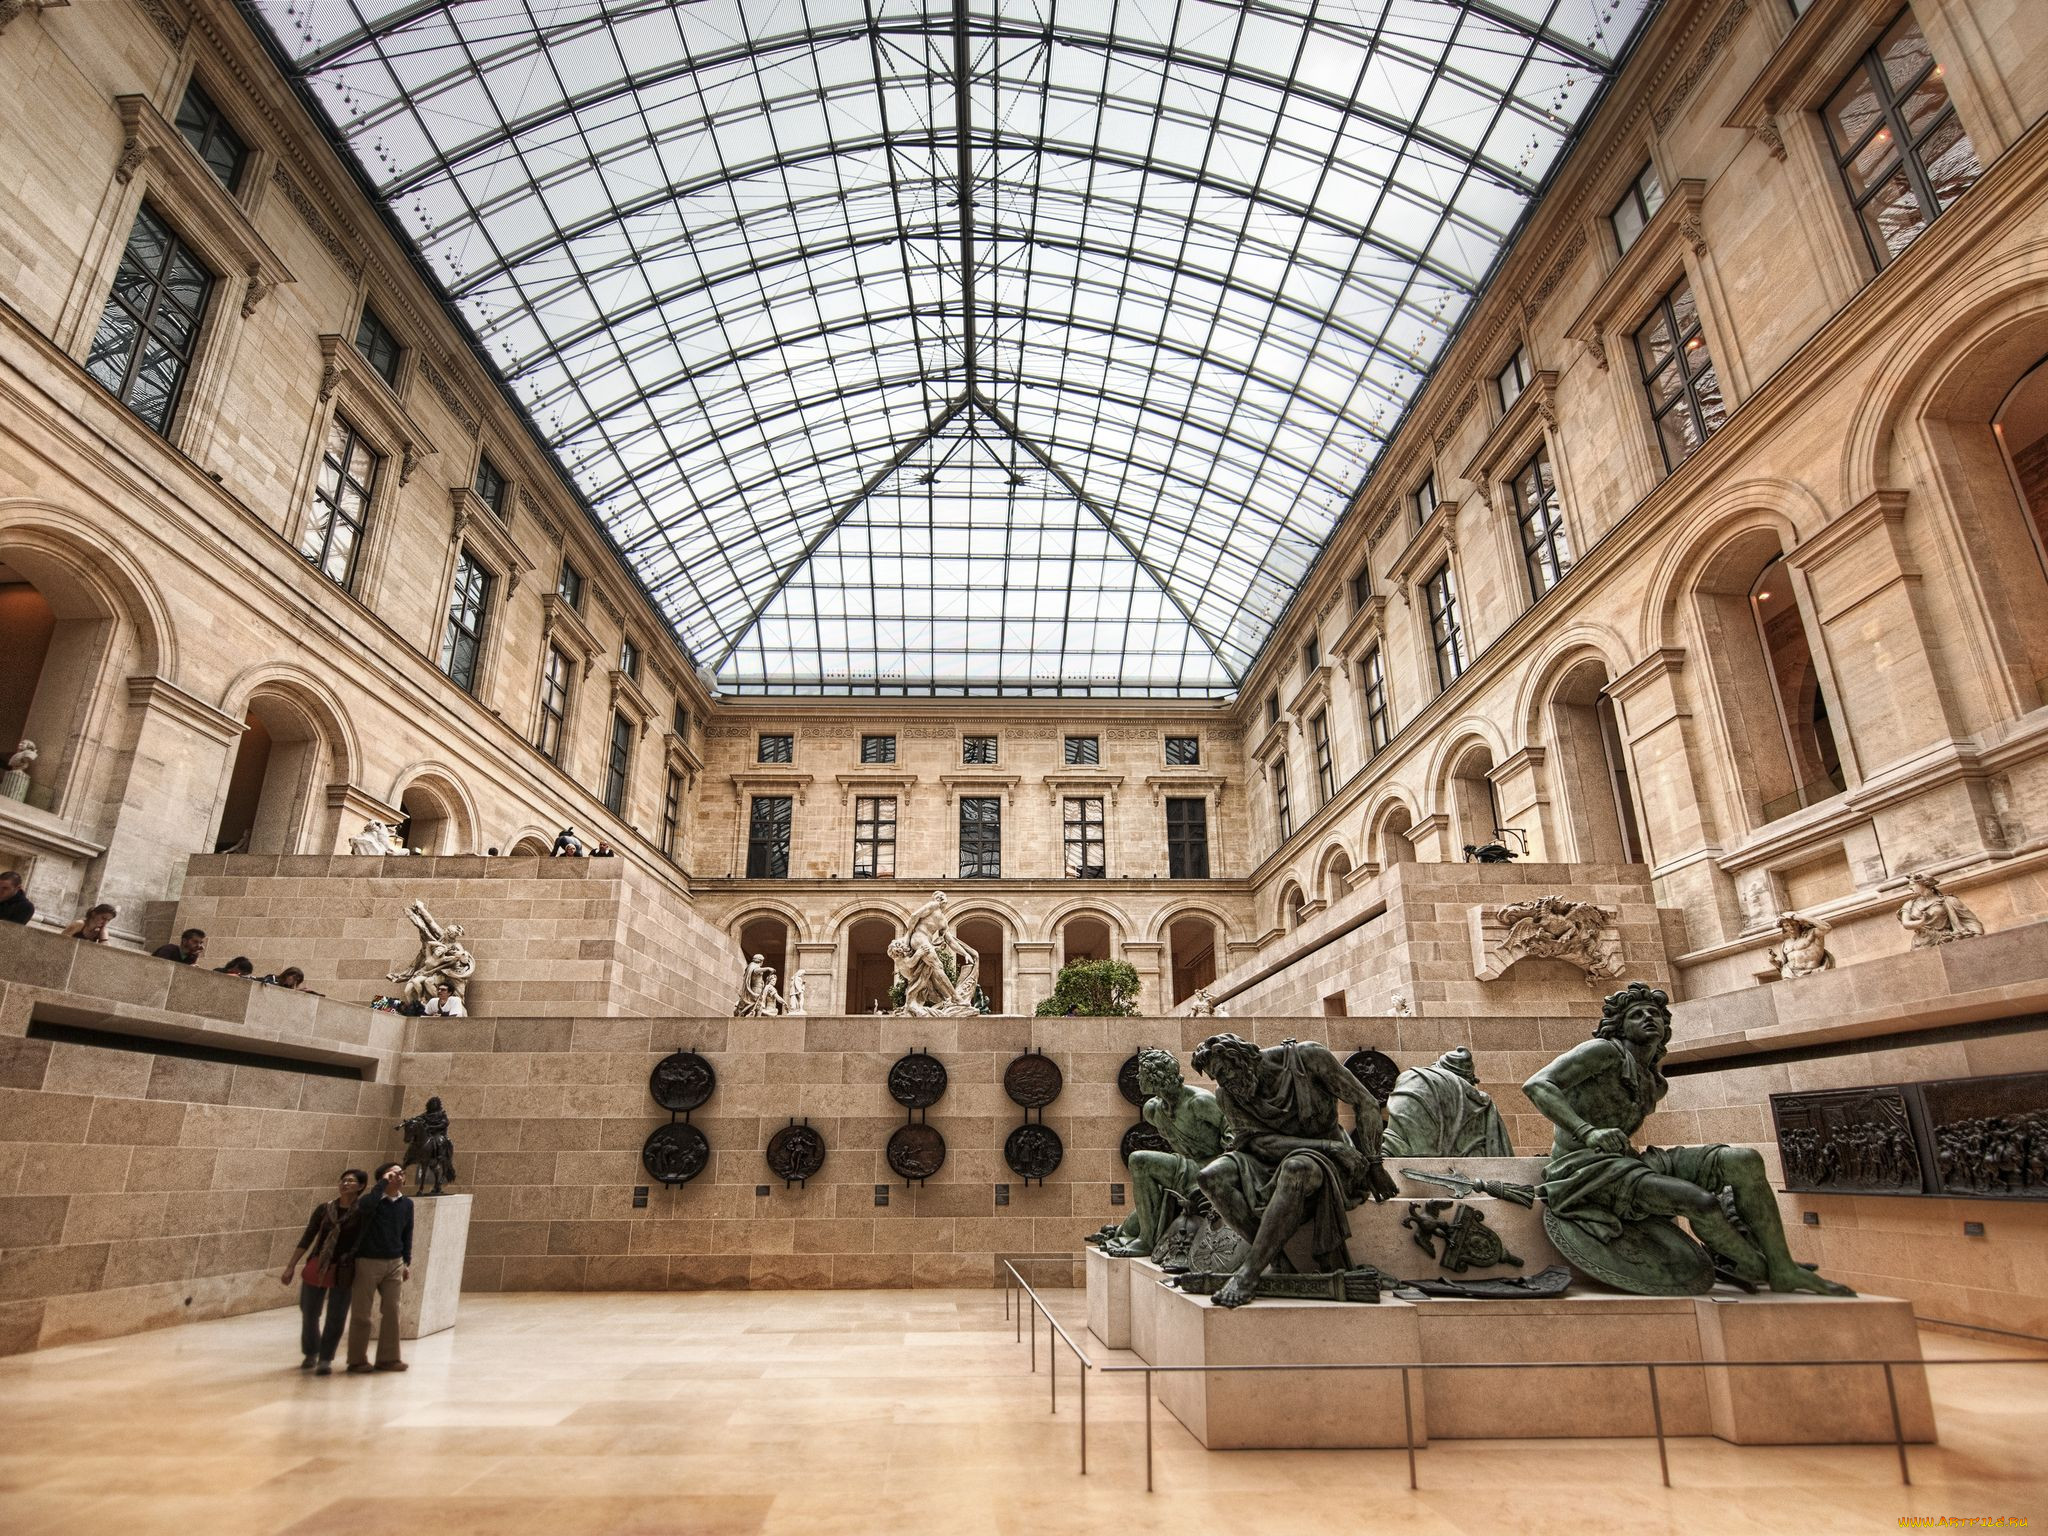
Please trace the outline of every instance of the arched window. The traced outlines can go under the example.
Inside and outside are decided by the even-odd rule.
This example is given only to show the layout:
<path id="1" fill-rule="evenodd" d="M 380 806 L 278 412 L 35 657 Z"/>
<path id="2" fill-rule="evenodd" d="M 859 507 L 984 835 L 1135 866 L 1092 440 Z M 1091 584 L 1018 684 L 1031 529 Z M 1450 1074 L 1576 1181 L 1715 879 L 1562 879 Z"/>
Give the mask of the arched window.
<path id="1" fill-rule="evenodd" d="M 1397 804 L 1387 812 L 1381 824 L 1379 839 L 1379 861 L 1383 870 L 1396 864 L 1415 861 L 1416 855 L 1414 845 L 1409 835 L 1414 820 L 1407 807 Z"/>

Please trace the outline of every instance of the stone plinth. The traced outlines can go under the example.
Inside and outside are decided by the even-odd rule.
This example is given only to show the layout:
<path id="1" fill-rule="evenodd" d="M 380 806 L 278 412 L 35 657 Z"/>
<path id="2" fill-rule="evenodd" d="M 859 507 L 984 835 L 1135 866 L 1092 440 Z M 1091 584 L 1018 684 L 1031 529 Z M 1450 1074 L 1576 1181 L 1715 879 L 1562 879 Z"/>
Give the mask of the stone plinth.
<path id="1" fill-rule="evenodd" d="M 1130 1305 L 1130 1349 L 1142 1360 L 1152 1364 L 1158 1356 L 1158 1321 L 1160 1313 L 1171 1298 L 1172 1293 L 1160 1283 L 1166 1278 L 1165 1271 L 1152 1260 L 1131 1260 L 1132 1269 L 1128 1281 Z"/>
<path id="2" fill-rule="evenodd" d="M 413 1263 L 410 1277 L 401 1290 L 400 1318 L 402 1339 L 416 1339 L 453 1327 L 456 1321 L 473 1199 L 470 1194 L 446 1194 L 414 1201 Z"/>
<path id="3" fill-rule="evenodd" d="M 1814 1444 L 1886 1442 L 1893 1438 L 1891 1406 L 1880 1364 L 1754 1369 L 1710 1368 L 1704 1372 L 1714 1435 L 1737 1444 Z M 1707 1362 L 1758 1360 L 1919 1361 L 1922 1354 L 1911 1304 L 1883 1297 L 1835 1298 L 1786 1296 L 1717 1303 L 1717 1298 L 1696 1301 L 1702 1359 Z M 1901 1428 L 1909 1441 L 1930 1442 L 1936 1438 L 1934 1417 L 1924 1367 L 1894 1364 L 1891 1371 Z"/>
<path id="4" fill-rule="evenodd" d="M 1085 1252 L 1088 1329 L 1107 1348 L 1122 1350 L 1131 1348 L 1131 1305 L 1132 1259 L 1111 1257 L 1093 1244 Z"/>
<path id="5" fill-rule="evenodd" d="M 1399 1447 L 1408 1443 L 1399 1370 L 1293 1372 L 1261 1370 L 1180 1372 L 1155 1377 L 1158 1398 L 1207 1449 L 1348 1449 Z M 1155 1357 L 1147 1363 L 1163 1367 L 1337 1363 L 1404 1364 L 1421 1360 L 1417 1308 L 1399 1301 L 1363 1304 L 1262 1299 L 1234 1311 L 1215 1306 L 1213 1300 L 1161 1286 Z M 1410 1376 L 1415 1444 L 1426 1444 L 1427 1427 L 1420 1374 Z"/>

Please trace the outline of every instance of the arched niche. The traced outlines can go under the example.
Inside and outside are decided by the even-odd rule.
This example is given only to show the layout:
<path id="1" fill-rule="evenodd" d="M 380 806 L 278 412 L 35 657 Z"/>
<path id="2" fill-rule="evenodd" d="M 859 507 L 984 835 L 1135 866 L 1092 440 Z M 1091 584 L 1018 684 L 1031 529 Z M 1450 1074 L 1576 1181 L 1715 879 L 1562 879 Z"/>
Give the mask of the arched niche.
<path id="1" fill-rule="evenodd" d="M 1416 861 L 1416 851 L 1410 834 L 1414 824 L 1413 814 L 1405 804 L 1397 802 L 1382 814 L 1375 840 L 1378 862 L 1383 870 L 1397 864 Z"/>
<path id="2" fill-rule="evenodd" d="M 894 966 L 887 949 L 900 932 L 900 925 L 892 917 L 876 914 L 855 919 L 846 930 L 846 979 L 845 1011 L 849 1014 L 868 1013 L 886 1005 L 894 980 Z"/>
<path id="3" fill-rule="evenodd" d="M 1548 706 L 1549 749 L 1546 761 L 1551 787 L 1569 830 L 1571 857 L 1580 862 L 1642 862 L 1644 857 L 1640 820 L 1615 706 L 1606 691 L 1610 680 L 1604 659 L 1588 656 L 1570 665 L 1557 681 Z"/>
<path id="4" fill-rule="evenodd" d="M 432 775 L 424 775 L 408 783 L 396 799 L 402 815 L 399 826 L 400 842 L 426 856 L 460 854 L 474 851 L 474 835 L 467 806 L 461 793 L 448 781 Z"/>
<path id="5" fill-rule="evenodd" d="M 551 840 L 532 834 L 528 834 L 519 838 L 507 852 L 512 857 L 545 857 L 551 853 Z"/>
<path id="6" fill-rule="evenodd" d="M 1171 1003 L 1176 1006 L 1191 997 L 1196 991 L 1213 983 L 1217 975 L 1217 928 L 1208 917 L 1198 914 L 1184 914 L 1173 919 L 1166 928 L 1167 954 L 1170 971 Z"/>
<path id="7" fill-rule="evenodd" d="M 215 851 L 244 851 L 257 854 L 290 854 L 305 851 L 308 830 L 316 824 L 321 787 L 337 777 L 321 725 L 304 704 L 288 691 L 259 688 L 249 699 L 244 716 L 245 732 L 237 745 L 215 841 Z"/>
<path id="8" fill-rule="evenodd" d="M 1491 749 L 1483 743 L 1475 742 L 1461 750 L 1453 759 L 1445 784 L 1445 807 L 1450 815 L 1453 846 L 1457 849 L 1470 845 L 1478 846 L 1494 842 L 1502 821 L 1490 774 L 1496 765 Z"/>
<path id="9" fill-rule="evenodd" d="M 1282 890 L 1278 905 L 1279 924 L 1284 931 L 1292 933 L 1299 927 L 1307 900 L 1305 893 L 1299 885 L 1291 881 Z"/>
<path id="10" fill-rule="evenodd" d="M 1096 915 L 1083 913 L 1069 917 L 1060 929 L 1061 958 L 1063 964 L 1085 961 L 1106 960 L 1112 958 L 1113 944 L 1112 929 L 1107 920 Z"/>
<path id="11" fill-rule="evenodd" d="M 778 990 L 786 999 L 789 984 L 790 934 L 786 923 L 778 914 L 755 914 L 743 922 L 737 932 L 740 951 L 749 958 L 759 955 L 775 976 Z"/>
<path id="12" fill-rule="evenodd" d="M 1008 948 L 1008 932 L 999 920 L 988 914 L 974 914 L 955 921 L 954 930 L 957 937 L 976 952 L 979 958 L 978 982 L 989 999 L 991 1013 L 1005 1013 L 1005 958 Z"/>
<path id="13" fill-rule="evenodd" d="M 1348 880 L 1353 868 L 1350 856 L 1342 847 L 1330 849 L 1323 860 L 1319 885 L 1320 896 L 1326 905 L 1333 905 L 1348 894 Z"/>
<path id="14" fill-rule="evenodd" d="M 67 791 L 75 779 L 85 741 L 91 733 L 103 678 L 116 669 L 108 665 L 119 644 L 119 611 L 87 573 L 45 547 L 10 547 L 0 540 L 0 653 L 7 661 L 0 669 L 0 757 L 10 754 L 23 739 L 35 742 L 39 756 L 29 770 L 28 804 L 68 815 L 75 807 Z"/>

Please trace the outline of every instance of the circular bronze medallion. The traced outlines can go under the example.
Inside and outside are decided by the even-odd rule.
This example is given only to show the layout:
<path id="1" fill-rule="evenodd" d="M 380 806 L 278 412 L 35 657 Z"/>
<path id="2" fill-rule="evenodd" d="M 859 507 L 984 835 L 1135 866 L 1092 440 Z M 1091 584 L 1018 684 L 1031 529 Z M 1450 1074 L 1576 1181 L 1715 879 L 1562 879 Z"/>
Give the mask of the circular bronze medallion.
<path id="1" fill-rule="evenodd" d="M 707 1059 L 694 1051 L 677 1051 L 657 1062 L 650 1075 L 649 1088 L 651 1096 L 660 1107 L 673 1113 L 684 1113 L 696 1109 L 708 1100 L 716 1086 L 715 1071 Z"/>
<path id="2" fill-rule="evenodd" d="M 766 1160 L 771 1172 L 786 1182 L 798 1182 L 816 1176 L 826 1160 L 826 1144 L 820 1132 L 806 1124 L 790 1124 L 781 1128 L 772 1135 L 766 1149 Z"/>
<path id="3" fill-rule="evenodd" d="M 1063 1088 L 1063 1074 L 1053 1059 L 1035 1051 L 1015 1058 L 1005 1071 L 1004 1080 L 1005 1091 L 1012 1101 L 1027 1109 L 1041 1109 L 1057 1099 Z"/>
<path id="4" fill-rule="evenodd" d="M 1142 1107 L 1146 1096 L 1141 1085 L 1139 1074 L 1139 1056 L 1134 1053 L 1123 1062 L 1117 1071 L 1117 1088 L 1126 1101 L 1136 1107 Z"/>
<path id="5" fill-rule="evenodd" d="M 885 1150 L 886 1159 L 892 1171 L 907 1181 L 927 1179 L 935 1175 L 944 1164 L 947 1149 L 944 1137 L 935 1127 L 923 1122 L 912 1122 L 899 1127 L 890 1137 Z"/>
<path id="6" fill-rule="evenodd" d="M 1163 1135 L 1147 1121 L 1139 1120 L 1131 1125 L 1122 1136 L 1119 1151 L 1123 1163 L 1128 1166 L 1133 1153 L 1142 1150 L 1169 1152 L 1171 1148 Z"/>
<path id="7" fill-rule="evenodd" d="M 942 1097 L 948 1086 L 948 1072 L 942 1061 L 927 1053 L 920 1051 L 905 1055 L 892 1065 L 887 1078 L 888 1091 L 895 1102 L 909 1109 L 928 1109 Z"/>
<path id="8" fill-rule="evenodd" d="M 1004 1149 L 1006 1164 L 1021 1178 L 1028 1180 L 1043 1180 L 1058 1168 L 1063 1158 L 1063 1143 L 1057 1133 L 1044 1124 L 1033 1122 L 1018 1126 L 1007 1137 Z"/>
<path id="9" fill-rule="evenodd" d="M 1399 1068 L 1391 1058 L 1376 1049 L 1366 1048 L 1353 1053 L 1344 1063 L 1353 1076 L 1382 1104 L 1386 1102 L 1399 1075 Z"/>
<path id="10" fill-rule="evenodd" d="M 709 1161 L 711 1150 L 708 1140 L 701 1130 L 686 1122 L 658 1126 L 645 1141 L 642 1154 L 643 1166 L 656 1181 L 672 1186 L 686 1183 L 704 1171 Z"/>

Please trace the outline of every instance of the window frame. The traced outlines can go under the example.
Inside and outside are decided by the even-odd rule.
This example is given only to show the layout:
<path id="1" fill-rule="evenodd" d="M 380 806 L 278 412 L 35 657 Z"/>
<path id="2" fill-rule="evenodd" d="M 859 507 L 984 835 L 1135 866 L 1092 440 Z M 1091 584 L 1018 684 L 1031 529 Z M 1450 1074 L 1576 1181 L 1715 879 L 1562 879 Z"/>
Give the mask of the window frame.
<path id="1" fill-rule="evenodd" d="M 560 646 L 549 642 L 544 652 L 535 747 L 551 762 L 560 765 L 566 749 L 566 731 L 573 686 L 573 663 Z M 556 675 L 558 662 L 560 676 Z"/>
<path id="2" fill-rule="evenodd" d="M 1284 753 L 1276 756 L 1270 770 L 1273 782 L 1276 822 L 1279 832 L 1279 841 L 1283 844 L 1292 837 L 1294 829 L 1287 759 Z"/>
<path id="3" fill-rule="evenodd" d="M 214 298 L 222 281 L 197 247 L 183 237 L 173 223 L 145 198 L 138 206 L 83 361 L 88 374 L 133 417 L 161 437 L 170 440 L 191 375 L 195 371 Z M 152 339 L 179 365 L 164 401 L 160 423 L 144 415 L 130 398 Z M 138 261 L 132 269 L 144 276 L 149 294 L 147 305 L 139 311 L 123 294 L 121 274 L 130 267 L 129 256 L 146 221 L 162 232 L 163 254 L 154 271 L 145 271 Z M 133 324 L 132 343 L 122 363 L 119 385 L 110 383 L 94 365 L 94 357 L 110 316 L 117 310 Z M 170 294 L 167 274 L 180 256 L 205 278 L 194 309 Z M 154 323 L 167 301 L 178 313 L 189 316 L 189 329 L 180 352 Z"/>
<path id="4" fill-rule="evenodd" d="M 665 858 L 675 863 L 677 843 L 680 829 L 683 777 L 674 767 L 666 769 L 659 843 L 659 850 Z"/>
<path id="5" fill-rule="evenodd" d="M 373 304 L 366 300 L 361 309 L 357 327 L 350 344 L 376 377 L 396 393 L 399 388 L 402 367 L 408 350 L 395 332 L 376 310 Z M 379 364 L 373 347 L 380 340 L 387 342 L 391 350 L 389 371 Z M 370 345 L 365 344 L 365 332 L 371 332 Z"/>
<path id="6" fill-rule="evenodd" d="M 338 409 L 331 414 L 312 488 L 312 504 L 296 550 L 314 571 L 344 591 L 353 593 L 360 570 L 377 494 L 385 476 L 387 458 L 347 413 Z M 363 513 L 360 523 L 346 518 L 338 501 L 329 502 L 322 483 L 334 456 L 330 446 L 338 429 L 344 433 L 342 457 L 334 466 L 338 495 L 344 483 L 359 488 Z M 344 570 L 339 576 L 328 569 L 336 522 L 348 522 L 354 533 Z M 371 458 L 368 483 L 358 482 L 348 473 L 349 446 L 359 443 Z M 307 544 L 320 520 L 323 504 L 330 511 L 320 535 L 318 552 L 308 551 Z"/>
<path id="7" fill-rule="evenodd" d="M 1425 525 L 1441 503 L 1437 490 L 1434 467 L 1426 471 L 1411 491 L 1408 498 L 1412 512 L 1414 528 L 1419 529 Z"/>
<path id="8" fill-rule="evenodd" d="M 607 739 L 605 782 L 601 800 L 613 815 L 624 817 L 630 791 L 633 728 L 631 719 L 621 710 L 614 707 Z"/>
<path id="9" fill-rule="evenodd" d="M 1547 442 L 1538 442 L 1531 454 L 1507 481 L 1509 501 L 1516 525 L 1533 602 L 1556 588 L 1570 573 L 1575 558 Z M 1524 478 L 1535 470 L 1537 484 L 1542 493 L 1532 502 L 1524 495 Z M 1551 576 L 1544 580 L 1546 558 Z"/>
<path id="10" fill-rule="evenodd" d="M 558 570 L 556 593 L 571 609 L 581 614 L 586 579 L 580 568 L 565 555 Z"/>
<path id="11" fill-rule="evenodd" d="M 794 733 L 757 732 L 757 750 L 756 763 L 770 765 L 794 765 Z M 782 743 L 780 747 L 770 748 L 770 742 Z M 770 755 L 773 751 L 782 755 Z"/>
<path id="12" fill-rule="evenodd" d="M 1167 796 L 1165 808 L 1165 821 L 1169 879 L 1210 879 L 1207 834 L 1207 798 L 1202 796 Z"/>
<path id="13" fill-rule="evenodd" d="M 483 679 L 484 648 L 495 576 L 489 567 L 465 544 L 458 549 L 447 605 L 447 620 L 438 662 L 442 674 L 471 696 L 477 696 Z M 469 648 L 466 675 L 459 675 L 456 664 L 461 641 L 467 640 Z M 466 584 L 465 573 L 471 578 Z"/>
<path id="14" fill-rule="evenodd" d="M 1608 225 L 1614 236 L 1619 254 L 1625 256 L 1632 250 L 1651 221 L 1669 198 L 1669 190 L 1664 187 L 1654 160 L 1646 158 L 1641 169 L 1606 214 Z M 1619 218 L 1625 208 L 1632 209 L 1641 221 L 1632 233 L 1624 236 Z M 1653 201 L 1644 189 L 1646 179 L 1655 185 L 1656 193 Z"/>
<path id="15" fill-rule="evenodd" d="M 1637 359 L 1640 385 L 1667 474 L 1675 472 L 1725 426 L 1731 411 L 1728 389 L 1707 333 L 1705 315 L 1689 273 L 1683 272 L 1654 300 L 1631 331 L 1630 342 Z M 1664 428 L 1665 420 L 1681 408 L 1686 411 L 1699 437 L 1696 445 L 1674 459 Z M 1709 426 L 1698 396 L 1697 381 L 1711 373 L 1719 391 L 1719 419 Z M 1671 342 L 1669 355 L 1653 367 L 1643 337 L 1652 326 L 1663 326 Z M 1654 385 L 1669 370 L 1678 380 L 1677 392 L 1660 408 Z M 1680 329 L 1677 300 L 1682 291 L 1690 300 L 1693 319 L 1690 329 Z M 1696 338 L 1704 362 L 1695 372 L 1688 362 L 1689 341 Z"/>
<path id="16" fill-rule="evenodd" d="M 1062 797 L 1062 847 L 1065 879 L 1107 879 L 1106 801 L 1102 795 L 1070 795 Z M 1088 863 L 1088 853 L 1092 849 L 1099 855 L 1101 863 Z M 1078 862 L 1074 851 L 1079 848 Z"/>
<path id="17" fill-rule="evenodd" d="M 1528 346 L 1525 342 L 1518 346 L 1505 363 L 1493 376 L 1493 385 L 1496 401 L 1503 416 L 1508 412 L 1528 389 L 1534 378 L 1534 371 Z M 1509 393 L 1505 384 L 1511 373 L 1514 377 L 1513 393 Z"/>
<path id="18" fill-rule="evenodd" d="M 1328 722 L 1327 708 L 1317 710 L 1309 719 L 1311 748 L 1315 765 L 1320 799 L 1319 805 L 1326 805 L 1335 797 L 1337 782 L 1334 767 L 1334 757 Z"/>
<path id="19" fill-rule="evenodd" d="M 793 839 L 793 796 L 783 795 L 750 795 L 745 872 L 744 879 L 785 879 L 789 877 Z M 775 839 L 779 832 L 779 847 Z"/>
<path id="20" fill-rule="evenodd" d="M 958 798 L 956 809 L 958 844 L 958 879 L 998 879 L 1002 877 L 1002 797 L 998 795 L 963 795 Z M 970 820 L 970 806 L 980 807 L 972 814 L 979 819 Z"/>
<path id="21" fill-rule="evenodd" d="M 896 857 L 900 816 L 898 798 L 894 795 L 859 795 L 854 798 L 854 837 L 852 879 L 894 879 L 897 872 Z M 864 852 L 868 868 L 862 869 Z"/>
<path id="22" fill-rule="evenodd" d="M 1100 766 L 1101 758 L 1099 735 L 1068 735 L 1063 737 L 1063 765 L 1068 766 Z"/>
<path id="23" fill-rule="evenodd" d="M 1304 675 L 1313 675 L 1322 663 L 1319 635 L 1312 632 L 1303 640 L 1301 653 Z"/>
<path id="24" fill-rule="evenodd" d="M 479 499 L 503 522 L 507 517 L 506 503 L 509 497 L 510 482 L 487 453 L 479 455 L 476 473 L 473 478 L 472 487 Z M 494 493 L 485 489 L 487 474 L 495 483 Z"/>
<path id="25" fill-rule="evenodd" d="M 1361 659 L 1361 673 L 1370 752 L 1376 754 L 1390 743 L 1392 735 L 1391 715 L 1382 645 L 1375 644 L 1368 648 Z"/>
<path id="26" fill-rule="evenodd" d="M 172 125 L 186 144 L 231 197 L 239 196 L 243 178 L 255 153 L 250 144 L 195 74 L 188 79 L 185 92 L 171 118 Z M 221 136 L 232 142 L 236 152 L 231 170 L 224 174 L 208 155 L 207 150 Z M 185 121 L 186 109 L 196 100 L 204 120 L 196 142 Z"/>
<path id="27" fill-rule="evenodd" d="M 858 762 L 864 765 L 894 765 L 898 759 L 897 737 L 893 734 L 863 733 L 860 738 Z"/>
<path id="28" fill-rule="evenodd" d="M 643 652 L 631 635 L 622 635 L 617 656 L 617 669 L 629 681 L 638 682 Z"/>
<path id="29" fill-rule="evenodd" d="M 961 762 L 963 766 L 996 766 L 999 762 L 999 736 L 995 734 L 962 735 Z M 986 755 L 982 755 L 984 743 Z"/>
<path id="30" fill-rule="evenodd" d="M 1164 765 L 1170 767 L 1196 767 L 1201 765 L 1200 735 L 1168 735 L 1164 737 L 1163 754 Z M 1175 755 L 1176 744 L 1185 744 L 1185 755 L 1177 759 Z"/>
<path id="31" fill-rule="evenodd" d="M 1455 576 L 1449 560 L 1445 558 L 1423 580 L 1430 644 L 1441 692 L 1448 690 L 1470 666 L 1470 659 L 1466 651 Z"/>

